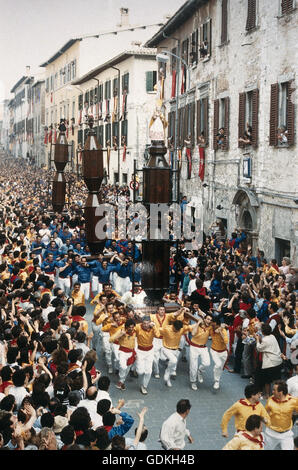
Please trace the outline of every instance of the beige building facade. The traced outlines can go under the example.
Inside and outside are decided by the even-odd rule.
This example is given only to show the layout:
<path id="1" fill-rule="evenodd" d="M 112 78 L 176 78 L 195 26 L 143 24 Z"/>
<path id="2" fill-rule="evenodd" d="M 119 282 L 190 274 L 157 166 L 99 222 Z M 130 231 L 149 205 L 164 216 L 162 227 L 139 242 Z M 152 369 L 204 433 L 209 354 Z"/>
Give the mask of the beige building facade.
<path id="1" fill-rule="evenodd" d="M 180 190 L 194 206 L 203 204 L 203 225 L 205 234 L 210 233 L 210 226 L 217 220 L 222 220 L 229 236 L 235 228 L 246 230 L 248 243 L 252 245 L 255 254 L 258 248 L 264 251 L 266 257 L 280 260 L 284 256 L 290 256 L 294 264 L 298 263 L 297 243 L 298 239 L 298 195 L 297 176 L 298 172 L 297 149 L 297 102 L 295 90 L 297 86 L 297 46 L 297 13 L 296 2 L 275 1 L 251 0 L 194 0 L 186 2 L 146 44 L 169 58 L 165 65 L 165 105 L 169 123 L 168 135 L 177 145 L 180 167 Z"/>

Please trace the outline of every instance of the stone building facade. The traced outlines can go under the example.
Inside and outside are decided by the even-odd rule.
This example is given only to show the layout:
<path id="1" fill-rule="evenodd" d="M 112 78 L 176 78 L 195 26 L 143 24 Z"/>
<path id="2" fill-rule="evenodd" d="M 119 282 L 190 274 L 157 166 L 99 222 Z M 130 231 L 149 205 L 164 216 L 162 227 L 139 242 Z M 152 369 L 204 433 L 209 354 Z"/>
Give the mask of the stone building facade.
<path id="1" fill-rule="evenodd" d="M 211 224 L 220 218 L 226 227 L 228 235 L 235 229 L 244 229 L 255 253 L 258 248 L 264 251 L 267 258 L 277 258 L 280 263 L 282 256 L 290 256 L 294 265 L 298 263 L 297 243 L 298 239 L 298 193 L 297 176 L 298 172 L 296 128 L 297 82 L 296 72 L 297 56 L 296 40 L 297 36 L 297 10 L 295 1 L 274 0 L 269 4 L 264 0 L 192 0 L 185 3 L 145 45 L 156 48 L 162 65 L 165 71 L 165 105 L 169 123 L 167 136 L 177 143 L 177 156 L 180 166 L 180 190 L 194 206 L 202 204 L 202 212 L 204 232 L 209 234 Z M 249 137 L 240 142 L 248 128 Z M 170 60 L 166 63 L 163 56 L 167 56 Z"/>

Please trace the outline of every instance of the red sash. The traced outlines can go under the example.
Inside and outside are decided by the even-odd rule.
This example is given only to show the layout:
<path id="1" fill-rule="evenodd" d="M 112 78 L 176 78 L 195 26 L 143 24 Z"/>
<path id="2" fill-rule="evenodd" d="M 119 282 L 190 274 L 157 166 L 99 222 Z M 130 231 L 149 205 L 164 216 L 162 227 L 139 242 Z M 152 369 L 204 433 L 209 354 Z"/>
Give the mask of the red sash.
<path id="1" fill-rule="evenodd" d="M 127 353 L 131 352 L 132 354 L 132 356 L 128 358 L 127 363 L 128 366 L 133 364 L 135 362 L 136 358 L 136 351 L 134 349 L 130 349 L 123 346 L 120 346 L 119 351 L 122 351 Z"/>
<path id="2" fill-rule="evenodd" d="M 153 345 L 146 347 L 145 347 L 138 345 L 138 349 L 142 350 L 143 351 L 150 351 L 153 347 Z"/>
<path id="3" fill-rule="evenodd" d="M 258 444 L 262 449 L 264 445 L 264 441 L 262 435 L 260 436 L 260 440 L 256 438 L 254 438 L 245 432 L 243 432 L 242 435 L 249 440 L 253 442 Z"/>

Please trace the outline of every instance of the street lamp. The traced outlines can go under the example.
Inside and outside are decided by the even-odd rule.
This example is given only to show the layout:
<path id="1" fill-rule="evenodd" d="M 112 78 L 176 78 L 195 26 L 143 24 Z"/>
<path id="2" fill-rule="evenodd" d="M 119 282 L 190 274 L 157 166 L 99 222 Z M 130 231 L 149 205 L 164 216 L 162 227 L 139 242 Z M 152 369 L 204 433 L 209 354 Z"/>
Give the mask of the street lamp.
<path id="1" fill-rule="evenodd" d="M 179 82 L 181 62 L 185 66 L 188 71 L 188 90 L 190 87 L 190 68 L 182 57 L 171 52 L 166 50 L 156 55 L 156 60 L 160 62 L 165 62 L 165 63 L 169 61 L 169 56 L 175 57 L 178 62 L 177 66 L 176 85 L 176 98 L 175 123 L 174 146 L 174 151 L 173 168 L 175 177 L 173 183 L 173 200 L 175 200 L 175 194 L 179 202 L 179 176 L 177 175 L 178 161 L 177 154 L 178 156 L 178 114 L 179 108 L 178 104 L 179 98 Z M 180 42 L 178 39 L 178 52 L 180 52 Z"/>

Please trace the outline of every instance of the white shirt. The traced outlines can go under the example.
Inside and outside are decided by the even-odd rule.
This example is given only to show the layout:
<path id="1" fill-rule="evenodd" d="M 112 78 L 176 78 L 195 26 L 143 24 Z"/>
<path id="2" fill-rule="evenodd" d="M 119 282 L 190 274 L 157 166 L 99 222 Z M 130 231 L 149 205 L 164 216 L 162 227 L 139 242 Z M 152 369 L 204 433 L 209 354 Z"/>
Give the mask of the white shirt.
<path id="1" fill-rule="evenodd" d="M 195 291 L 197 289 L 196 284 L 196 279 L 191 279 L 188 286 L 188 295 L 192 295 L 190 294 Z"/>
<path id="2" fill-rule="evenodd" d="M 298 375 L 296 375 L 287 380 L 288 389 L 288 393 L 291 395 L 295 397 L 298 397 Z"/>
<path id="3" fill-rule="evenodd" d="M 147 450 L 147 445 L 145 443 L 141 442 L 140 441 L 137 445 L 133 450 Z M 125 442 L 127 447 L 133 446 L 134 440 L 133 438 L 126 438 L 125 436 Z"/>
<path id="4" fill-rule="evenodd" d="M 197 266 L 197 259 L 195 256 L 194 258 L 190 258 L 186 259 L 188 260 L 188 265 L 193 268 L 196 268 Z"/>
<path id="5" fill-rule="evenodd" d="M 41 238 L 41 242 L 47 245 L 50 241 L 51 233 L 49 229 L 40 229 L 39 231 L 39 235 L 43 238 Z"/>
<path id="6" fill-rule="evenodd" d="M 103 390 L 98 390 L 97 396 L 96 398 L 96 402 L 99 402 L 101 400 L 106 399 L 111 401 L 112 404 L 112 400 L 108 392 Z"/>
<path id="7" fill-rule="evenodd" d="M 181 417 L 181 415 L 175 412 L 163 423 L 160 434 L 160 439 L 163 445 L 167 450 L 174 449 L 183 449 L 185 446 L 185 436 L 190 436 L 190 432 L 186 427 L 186 420 Z"/>
<path id="8" fill-rule="evenodd" d="M 102 418 L 97 412 L 97 398 L 92 400 L 85 399 L 80 401 L 79 406 L 80 407 L 85 407 L 88 411 L 90 415 L 92 423 L 92 428 L 95 429 L 103 425 Z"/>
<path id="9" fill-rule="evenodd" d="M 46 308 L 42 309 L 42 313 L 41 315 L 44 321 L 47 322 L 48 322 L 48 315 L 51 311 L 55 311 L 55 308 L 51 305 Z"/>
<path id="10" fill-rule="evenodd" d="M 19 409 L 23 400 L 25 397 L 30 395 L 28 391 L 23 386 L 19 387 L 11 386 L 9 389 L 9 394 L 13 395 L 15 397 L 17 408 Z"/>
<path id="11" fill-rule="evenodd" d="M 280 356 L 281 355 L 281 351 L 275 336 L 271 335 L 261 337 L 263 338 L 261 343 L 257 342 L 256 345 L 257 350 L 262 353 L 262 369 L 273 367 L 275 367 L 281 364 L 282 360 Z"/>
<path id="12" fill-rule="evenodd" d="M 121 299 L 121 300 L 123 303 L 132 305 L 136 307 L 141 307 L 145 306 L 144 299 L 145 299 L 147 295 L 146 295 L 145 291 L 141 290 L 139 293 L 135 293 L 134 296 L 133 296 L 131 291 L 126 291 L 128 292 L 124 293 Z"/>

